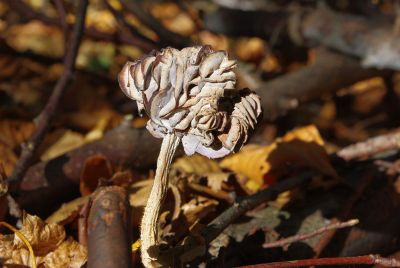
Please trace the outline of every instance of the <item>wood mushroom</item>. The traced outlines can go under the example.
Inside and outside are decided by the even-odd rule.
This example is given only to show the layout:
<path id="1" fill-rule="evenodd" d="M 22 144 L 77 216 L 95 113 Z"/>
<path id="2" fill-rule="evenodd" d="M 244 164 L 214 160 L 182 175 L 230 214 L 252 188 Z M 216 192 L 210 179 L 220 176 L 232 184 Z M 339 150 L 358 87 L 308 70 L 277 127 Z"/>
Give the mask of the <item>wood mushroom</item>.
<path id="1" fill-rule="evenodd" d="M 141 226 L 141 247 L 142 261 L 145 267 L 157 267 L 157 261 L 159 240 L 158 225 L 160 209 L 168 188 L 168 174 L 171 162 L 177 147 L 182 142 L 186 154 L 191 155 L 196 152 L 211 158 L 218 158 L 240 149 L 247 140 L 250 131 L 254 128 L 261 113 L 260 99 L 256 94 L 248 89 L 235 90 L 236 78 L 233 70 L 236 66 L 235 61 L 229 60 L 225 52 L 212 50 L 210 46 L 195 46 L 179 50 L 168 47 L 158 52 L 154 52 L 133 62 L 127 62 L 120 73 L 118 78 L 121 89 L 130 98 L 136 101 L 140 113 L 145 112 L 149 118 L 147 128 L 155 137 L 163 138 L 161 149 L 158 159 L 156 173 L 152 189 L 144 211 Z"/>

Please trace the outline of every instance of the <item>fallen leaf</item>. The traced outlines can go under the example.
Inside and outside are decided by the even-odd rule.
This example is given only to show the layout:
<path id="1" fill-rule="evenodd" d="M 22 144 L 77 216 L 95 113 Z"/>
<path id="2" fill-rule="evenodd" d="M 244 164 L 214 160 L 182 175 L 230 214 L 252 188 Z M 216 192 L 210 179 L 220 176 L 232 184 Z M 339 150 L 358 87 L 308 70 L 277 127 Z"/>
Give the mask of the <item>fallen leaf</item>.
<path id="1" fill-rule="evenodd" d="M 78 268 L 82 267 L 86 263 L 87 257 L 87 248 L 77 242 L 70 237 L 60 244 L 57 249 L 51 252 L 44 257 L 39 259 L 39 263 L 44 265 L 46 267 L 59 267 Z"/>
<path id="2" fill-rule="evenodd" d="M 132 185 L 130 189 L 131 194 L 129 196 L 129 201 L 131 206 L 136 207 L 143 207 L 146 205 L 148 197 L 150 193 L 151 188 L 153 184 L 153 179 L 149 179 L 141 181 L 140 181 Z"/>
<path id="3" fill-rule="evenodd" d="M 29 244 L 33 249 L 36 261 L 37 267 L 65 267 L 76 268 L 81 267 L 86 263 L 87 257 L 87 252 L 86 248 L 75 241 L 72 237 L 66 238 L 66 234 L 64 229 L 61 225 L 55 224 L 48 224 L 43 221 L 37 216 L 26 214 L 23 219 L 22 226 L 19 232 L 27 239 Z M 17 235 L 0 235 L 0 258 L 3 263 L 11 265 L 24 265 L 31 268 L 31 256 L 26 246 Z"/>
<path id="4" fill-rule="evenodd" d="M 74 131 L 66 130 L 63 135 L 59 137 L 57 141 L 56 141 L 43 152 L 41 156 L 41 160 L 44 161 L 50 160 L 67 152 L 81 146 L 85 143 L 83 135 Z"/>
<path id="5" fill-rule="evenodd" d="M 112 168 L 110 163 L 106 157 L 102 155 L 96 154 L 98 155 L 93 155 L 87 158 L 84 165 L 80 179 L 80 191 L 83 196 L 88 195 L 95 191 L 98 185 L 100 179 L 107 179 L 107 180 L 111 179 L 112 173 Z"/>
<path id="6" fill-rule="evenodd" d="M 17 156 L 15 154 L 12 149 L 5 145 L 1 144 L 0 145 L 0 161 L 4 168 L 5 172 L 7 176 L 11 175 L 12 172 L 14 168 L 15 164 L 17 160 Z"/>
<path id="7" fill-rule="evenodd" d="M 105 131 L 109 122 L 110 118 L 111 117 L 106 116 L 106 117 L 100 119 L 96 124 L 93 129 L 92 129 L 84 136 L 85 142 L 89 142 L 102 138 Z"/>
<path id="8" fill-rule="evenodd" d="M 198 154 L 194 154 L 196 155 L 189 156 L 185 156 L 178 159 L 173 163 L 172 168 L 175 169 L 179 169 L 179 170 L 188 174 L 204 175 L 204 173 L 217 173 L 222 171 L 222 170 L 219 166 L 218 162 L 217 162 L 206 157 Z"/>
<path id="9" fill-rule="evenodd" d="M 223 188 L 222 187 L 223 182 L 227 182 L 231 174 L 230 173 L 218 172 L 215 172 L 211 173 L 206 173 L 205 175 L 207 178 L 207 185 L 214 191 L 219 191 Z"/>
<path id="10" fill-rule="evenodd" d="M 208 31 L 203 31 L 199 33 L 199 38 L 201 43 L 205 45 L 209 45 L 215 50 L 223 50 L 228 51 L 229 49 L 229 41 L 227 37 L 221 34 L 218 34 L 212 33 Z"/>
<path id="11" fill-rule="evenodd" d="M 54 223 L 61 224 L 65 224 L 65 223 L 68 219 L 69 218 L 75 214 L 78 215 L 80 206 L 81 206 L 88 201 L 89 197 L 90 196 L 84 196 L 75 199 L 69 202 L 64 204 L 56 211 L 46 219 L 46 222 L 50 224 Z"/>
<path id="12" fill-rule="evenodd" d="M 165 26 L 169 30 L 177 33 L 183 35 L 188 36 L 194 33 L 195 29 L 195 24 L 188 14 L 184 13 L 177 4 L 170 2 L 165 3 L 160 3 L 153 6 L 150 10 L 153 16 L 160 20 Z"/>
<path id="13" fill-rule="evenodd" d="M 266 46 L 265 42 L 261 39 L 256 37 L 251 37 L 253 38 L 240 38 L 237 42 L 235 47 L 235 51 L 237 55 L 241 60 L 245 61 L 260 62 L 263 58 L 266 53 L 266 51 L 265 46 Z"/>
<path id="14" fill-rule="evenodd" d="M 66 236 L 65 230 L 61 225 L 55 224 L 48 224 L 40 219 L 39 217 L 27 214 L 23 219 L 23 223 L 22 227 L 20 231 L 27 239 L 31 245 L 36 255 L 43 256 L 53 250 L 57 248 L 64 240 Z M 25 245 L 23 241 L 16 235 L 14 238 L 14 245 L 20 248 Z"/>
<path id="15" fill-rule="evenodd" d="M 201 196 L 197 196 L 199 197 L 194 198 L 187 203 L 182 206 L 181 208 L 189 224 L 190 225 L 194 224 L 206 216 L 211 212 L 215 210 L 219 202 L 215 200 L 209 199 Z"/>
<path id="16" fill-rule="evenodd" d="M 35 53 L 52 57 L 61 57 L 64 52 L 64 48 L 63 35 L 61 31 L 56 27 L 47 25 L 37 20 L 33 20 L 25 24 L 19 24 L 11 26 L 5 33 L 7 43 L 11 46 L 19 51 L 27 51 L 29 50 Z"/>
<path id="17" fill-rule="evenodd" d="M 0 120 L 0 145 L 5 145 L 10 148 L 14 148 L 18 146 L 22 143 L 28 140 L 32 134 L 35 128 L 34 123 L 29 121 L 7 120 Z"/>
<path id="18" fill-rule="evenodd" d="M 255 191 L 265 184 L 268 185 L 274 182 L 280 175 L 286 171 L 288 166 L 299 167 L 306 167 L 313 168 L 331 176 L 336 176 L 336 173 L 329 161 L 329 158 L 323 147 L 324 142 L 317 129 L 312 125 L 293 130 L 283 137 L 276 139 L 274 143 L 266 146 L 254 145 L 247 145 L 238 153 L 225 158 L 221 163 L 221 167 L 229 169 L 235 172 L 246 176 L 249 180 L 246 184 L 247 188 Z"/>
<path id="19" fill-rule="evenodd" d="M 244 223 L 232 224 L 222 233 L 224 233 L 235 239 L 235 241 L 240 242 L 247 236 L 254 233 L 258 230 L 263 229 L 273 229 L 277 227 L 281 223 L 283 219 L 288 219 L 290 215 L 287 211 L 282 211 L 272 206 L 265 207 L 267 208 L 248 212 L 246 215 L 252 218 L 250 221 Z"/>

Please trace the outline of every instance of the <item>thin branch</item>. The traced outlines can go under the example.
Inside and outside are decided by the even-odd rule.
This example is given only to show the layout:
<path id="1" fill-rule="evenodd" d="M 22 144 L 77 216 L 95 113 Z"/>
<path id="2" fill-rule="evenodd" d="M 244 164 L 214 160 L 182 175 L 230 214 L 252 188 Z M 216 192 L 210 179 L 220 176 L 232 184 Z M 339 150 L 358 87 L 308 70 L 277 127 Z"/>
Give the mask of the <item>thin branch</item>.
<path id="1" fill-rule="evenodd" d="M 295 242 L 304 240 L 321 234 L 326 232 L 327 231 L 335 229 L 339 229 L 353 226 L 359 223 L 358 219 L 354 219 L 344 222 L 337 222 L 331 223 L 319 229 L 312 231 L 308 233 L 295 235 L 290 237 L 271 242 L 263 244 L 263 248 L 267 248 L 282 247 L 287 248 L 287 246 Z"/>
<path id="2" fill-rule="evenodd" d="M 185 47 L 190 46 L 192 42 L 191 42 L 190 38 L 185 37 L 168 30 L 156 19 L 149 13 L 135 0 L 121 0 L 121 2 L 128 11 L 129 11 L 143 23 L 156 33 L 159 36 L 161 45 L 164 46 L 169 45 L 177 48 L 181 48 Z"/>
<path id="3" fill-rule="evenodd" d="M 364 255 L 366 256 L 344 257 L 329 258 L 311 259 L 300 260 L 277 262 L 263 264 L 253 265 L 238 267 L 241 268 L 266 268 L 283 267 L 287 268 L 292 267 L 319 266 L 326 265 L 324 266 L 339 265 L 370 265 L 377 264 L 381 265 L 385 267 L 400 267 L 400 261 L 390 258 L 384 258 L 377 255 Z"/>
<path id="4" fill-rule="evenodd" d="M 138 36 L 138 37 L 133 38 L 124 34 L 119 33 L 111 34 L 97 30 L 93 28 L 86 28 L 84 32 L 85 32 L 85 36 L 98 40 L 110 42 L 114 42 L 129 45 L 135 46 L 146 51 L 150 51 L 157 48 L 153 43 L 150 43 L 146 40 L 144 40 Z M 21 0 L 4 0 L 11 8 L 11 10 L 18 12 L 24 20 L 38 20 L 48 25 L 53 25 L 58 27 L 62 27 L 59 19 L 55 18 L 49 17 L 41 13 L 34 11 L 29 5 L 25 3 Z"/>
<path id="5" fill-rule="evenodd" d="M 339 222 L 339 219 L 347 219 L 349 216 L 355 204 L 361 197 L 370 183 L 374 180 L 374 173 L 368 168 L 358 181 L 355 187 L 354 191 L 348 198 L 338 214 L 337 217 L 332 220 L 334 222 Z M 313 248 L 315 253 L 314 258 L 318 258 L 330 242 L 336 233 L 337 229 L 333 229 L 324 233 L 323 237 L 319 240 L 317 245 Z"/>
<path id="6" fill-rule="evenodd" d="M 346 147 L 338 151 L 337 154 L 340 157 L 348 161 L 360 158 L 366 158 L 384 152 L 392 150 L 396 150 L 400 149 L 400 130 L 396 130 L 395 132 L 371 138 L 365 141 L 354 144 Z"/>
<path id="7" fill-rule="evenodd" d="M 296 187 L 305 182 L 310 178 L 311 174 L 309 173 L 304 173 L 302 175 L 285 179 L 268 188 L 249 196 L 245 197 L 241 200 L 225 211 L 217 217 L 210 223 L 207 226 L 202 232 L 205 241 L 207 245 L 214 240 L 223 230 L 237 219 L 246 212 L 252 209 L 265 202 L 274 198 L 280 193 L 284 192 Z"/>
<path id="8" fill-rule="evenodd" d="M 36 119 L 36 130 L 28 142 L 23 147 L 22 152 L 13 172 L 7 181 L 12 182 L 19 183 L 22 179 L 27 170 L 33 162 L 35 154 L 49 128 L 50 123 L 54 116 L 59 103 L 70 83 L 74 72 L 76 59 L 80 45 L 84 27 L 88 2 L 88 0 L 79 1 L 77 18 L 72 35 L 69 48 L 66 53 L 64 61 L 64 70 L 61 76 L 58 80 L 53 90 L 53 92 L 46 104 L 44 108 Z"/>
<path id="9" fill-rule="evenodd" d="M 64 42 L 67 43 L 68 38 L 69 26 L 67 22 L 67 12 L 66 12 L 64 4 L 63 5 L 63 0 L 53 0 L 54 3 L 56 7 L 58 14 L 60 18 L 60 22 L 62 29 L 63 27 L 64 35 Z M 66 48 L 66 52 L 67 50 L 67 46 Z"/>

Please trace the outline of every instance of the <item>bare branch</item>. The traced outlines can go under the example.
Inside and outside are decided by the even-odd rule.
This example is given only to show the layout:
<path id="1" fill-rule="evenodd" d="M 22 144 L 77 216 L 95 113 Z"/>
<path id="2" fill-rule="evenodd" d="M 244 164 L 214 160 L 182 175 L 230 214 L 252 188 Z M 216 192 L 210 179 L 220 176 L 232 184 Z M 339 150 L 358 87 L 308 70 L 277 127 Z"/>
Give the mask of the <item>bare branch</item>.
<path id="1" fill-rule="evenodd" d="M 49 128 L 51 121 L 54 116 L 59 103 L 70 83 L 75 69 L 75 63 L 83 32 L 88 4 L 88 0 L 79 1 L 79 3 L 77 18 L 73 31 L 73 33 L 70 41 L 70 45 L 66 53 L 64 61 L 64 71 L 54 87 L 53 92 L 46 104 L 44 108 L 36 119 L 36 126 L 38 127 L 30 139 L 23 147 L 22 152 L 13 172 L 8 180 L 10 182 L 19 183 L 22 179 L 25 173 L 34 160 L 35 153 L 42 141 Z"/>
<path id="2" fill-rule="evenodd" d="M 217 217 L 210 223 L 207 226 L 202 232 L 205 241 L 207 245 L 216 238 L 226 227 L 232 223 L 242 215 L 246 212 L 267 201 L 275 198 L 278 194 L 296 187 L 307 181 L 311 176 L 308 172 L 298 176 L 285 179 L 268 188 L 249 196 L 245 197 L 241 200 L 225 211 Z"/>
<path id="3" fill-rule="evenodd" d="M 326 232 L 326 231 L 339 229 L 353 226 L 359 223 L 358 219 L 354 219 L 344 222 L 337 222 L 331 223 L 319 229 L 312 231 L 308 233 L 295 235 L 290 237 L 271 242 L 263 244 L 263 247 L 266 248 L 282 247 L 287 248 L 287 246 L 295 242 L 301 241 L 321 234 Z"/>

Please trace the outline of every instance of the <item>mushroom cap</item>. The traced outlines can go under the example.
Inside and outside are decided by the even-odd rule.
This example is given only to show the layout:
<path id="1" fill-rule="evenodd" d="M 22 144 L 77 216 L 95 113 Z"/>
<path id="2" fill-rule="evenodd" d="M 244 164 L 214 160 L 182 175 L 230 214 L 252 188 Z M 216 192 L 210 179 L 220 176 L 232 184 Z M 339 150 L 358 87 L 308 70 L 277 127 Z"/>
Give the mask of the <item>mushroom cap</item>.
<path id="1" fill-rule="evenodd" d="M 211 158 L 218 158 L 240 149 L 247 140 L 250 131 L 254 128 L 261 113 L 260 97 L 248 89 L 235 90 L 236 76 L 233 70 L 236 66 L 235 61 L 228 59 L 226 52 L 212 50 L 210 46 L 194 46 L 179 50 L 169 47 L 157 52 L 153 52 L 133 62 L 127 62 L 118 76 L 119 85 L 124 93 L 130 98 L 136 101 L 140 114 L 145 112 L 150 119 L 147 124 L 147 128 L 156 138 L 162 138 L 168 133 L 173 133 L 181 137 L 185 152 L 190 155 L 196 152 Z"/>

